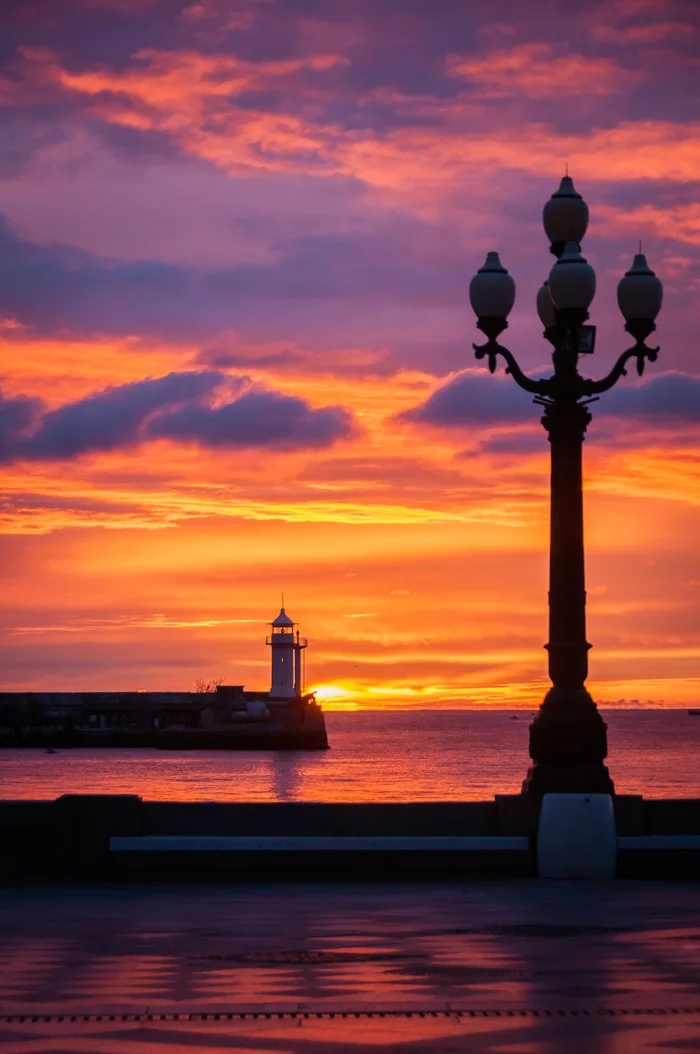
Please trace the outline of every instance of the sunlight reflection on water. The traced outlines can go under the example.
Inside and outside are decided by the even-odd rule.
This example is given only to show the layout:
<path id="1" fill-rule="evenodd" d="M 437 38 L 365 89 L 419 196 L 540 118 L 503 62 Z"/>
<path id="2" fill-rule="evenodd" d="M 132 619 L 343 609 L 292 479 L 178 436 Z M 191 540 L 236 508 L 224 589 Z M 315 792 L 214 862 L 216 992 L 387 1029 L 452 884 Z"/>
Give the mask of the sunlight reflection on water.
<path id="1" fill-rule="evenodd" d="M 134 793 L 151 800 L 330 801 L 475 800 L 492 798 L 495 793 L 517 793 L 527 767 L 528 727 L 532 714 L 522 711 L 327 712 L 326 717 L 331 750 L 320 752 L 170 752 L 154 750 L 64 750 L 49 756 L 42 749 L 0 750 L 0 798 L 48 799 L 64 793 Z M 700 719 L 681 711 L 603 711 L 609 727 L 610 770 L 619 793 L 642 793 L 647 797 L 700 797 Z"/>

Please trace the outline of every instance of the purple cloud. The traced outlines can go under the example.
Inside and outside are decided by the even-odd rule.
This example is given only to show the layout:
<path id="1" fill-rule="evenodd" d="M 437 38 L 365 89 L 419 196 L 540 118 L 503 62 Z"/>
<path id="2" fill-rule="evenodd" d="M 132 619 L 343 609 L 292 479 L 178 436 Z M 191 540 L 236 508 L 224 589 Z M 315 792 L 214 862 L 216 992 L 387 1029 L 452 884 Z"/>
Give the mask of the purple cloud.
<path id="1" fill-rule="evenodd" d="M 538 431 L 512 431 L 502 432 L 486 437 L 480 444 L 481 452 L 497 454 L 502 453 L 517 456 L 545 452 L 549 449 L 546 435 L 541 427 Z M 470 451 L 465 456 L 472 459 L 474 454 Z"/>
<path id="2" fill-rule="evenodd" d="M 440 387 L 423 403 L 400 414 L 401 419 L 438 427 L 494 426 L 538 420 L 541 410 L 532 404 L 532 399 L 509 378 L 498 374 L 492 376 L 486 371 L 467 371 L 457 375 Z M 642 420 L 651 418 L 657 423 L 674 421 L 687 423 L 700 422 L 700 378 L 679 372 L 671 372 L 654 376 L 636 384 L 622 378 L 613 390 L 604 394 L 592 410 L 595 417 L 628 417 Z M 506 437 L 492 437 L 487 448 L 494 451 L 509 451 L 521 442 L 517 433 Z M 528 446 L 530 440 L 524 435 L 521 440 Z"/>
<path id="3" fill-rule="evenodd" d="M 29 431 L 40 413 L 42 408 L 41 401 L 21 395 L 7 398 L 0 390 L 0 458 L 6 457 L 10 450 L 14 439 Z"/>
<path id="4" fill-rule="evenodd" d="M 661 419 L 682 422 L 700 422 L 700 378 L 676 371 L 652 375 L 641 382 L 625 384 L 624 378 L 612 391 L 602 396 L 597 412 L 602 415 Z"/>
<path id="5" fill-rule="evenodd" d="M 148 426 L 148 435 L 155 437 L 164 437 L 179 441 L 192 441 L 207 447 L 265 447 L 286 448 L 326 446 L 338 439 L 350 435 L 353 429 L 351 415 L 339 405 L 313 410 L 304 400 L 269 390 L 251 390 L 232 402 L 214 408 L 198 405 L 191 405 L 156 416 Z"/>
<path id="6" fill-rule="evenodd" d="M 61 245 L 33 244 L 0 225 L 0 311 L 16 319 L 32 333 L 85 336 L 146 334 L 178 343 L 198 342 L 235 354 L 237 349 L 218 345 L 225 331 L 235 331 L 247 346 L 285 343 L 313 356 L 320 352 L 329 355 L 334 371 L 355 368 L 336 353 L 339 348 L 371 348 L 381 372 L 389 374 L 410 364 L 438 373 L 464 362 L 464 353 L 456 352 L 458 334 L 464 330 L 465 275 L 469 269 L 455 233 L 399 213 L 377 220 L 377 229 L 292 237 L 272 242 L 271 262 L 208 268 L 143 260 L 120 262 Z M 224 362 L 204 353 L 199 364 L 217 367 Z M 287 355 L 279 365 L 295 368 L 295 360 Z"/>
<path id="7" fill-rule="evenodd" d="M 340 406 L 312 409 L 304 400 L 271 390 L 246 390 L 231 401 L 212 408 L 207 400 L 225 379 L 221 373 L 191 371 L 114 387 L 48 412 L 39 402 L 22 396 L 6 399 L 0 394 L 0 455 L 6 460 L 60 460 L 127 447 L 152 438 L 168 438 L 176 442 L 195 442 L 204 447 L 263 447 L 294 448 L 327 446 L 353 431 L 352 416 Z M 246 378 L 228 379 L 228 383 L 244 389 Z"/>
<path id="8" fill-rule="evenodd" d="M 425 402 L 402 413 L 400 419 L 438 427 L 462 427 L 472 425 L 491 425 L 521 421 L 536 420 L 539 412 L 526 392 L 517 387 L 511 379 L 492 375 L 485 370 L 462 372 L 434 391 Z"/>
<path id="9" fill-rule="evenodd" d="M 142 426 L 151 414 L 163 408 L 195 400 L 213 391 L 222 382 L 222 374 L 214 372 L 173 373 L 161 378 L 136 382 L 110 388 L 43 414 L 36 429 L 30 435 L 18 438 L 9 450 L 19 457 L 33 459 L 64 459 L 90 452 L 111 450 L 128 445 L 138 440 Z"/>

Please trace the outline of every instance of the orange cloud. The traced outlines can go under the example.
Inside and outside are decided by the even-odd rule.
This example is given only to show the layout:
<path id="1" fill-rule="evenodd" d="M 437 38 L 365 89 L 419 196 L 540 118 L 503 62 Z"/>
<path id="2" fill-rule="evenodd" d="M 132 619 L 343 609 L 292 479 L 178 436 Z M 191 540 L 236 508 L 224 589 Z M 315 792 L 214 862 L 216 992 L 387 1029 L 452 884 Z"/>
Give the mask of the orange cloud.
<path id="1" fill-rule="evenodd" d="M 25 50 L 26 83 L 52 84 L 87 98 L 93 111 L 106 121 L 146 130 L 156 130 L 173 138 L 185 152 L 233 172 L 247 170 L 296 171 L 351 175 L 374 187 L 414 196 L 461 184 L 474 169 L 510 169 L 550 177 L 566 157 L 573 171 L 586 172 L 590 178 L 610 181 L 645 180 L 694 181 L 700 168 L 700 122 L 674 122 L 663 120 L 625 120 L 611 127 L 592 127 L 579 134 L 562 134 L 545 124 L 523 123 L 515 136 L 510 123 L 494 129 L 492 117 L 466 92 L 451 100 L 391 93 L 395 104 L 404 106 L 406 114 L 430 114 L 438 121 L 416 127 L 412 123 L 379 136 L 364 130 L 346 129 L 314 119 L 314 90 L 306 84 L 303 117 L 296 112 L 270 112 L 240 107 L 235 100 L 241 93 L 285 86 L 286 79 L 306 70 L 321 74 L 348 60 L 332 54 L 317 54 L 303 59 L 250 63 L 229 56 L 203 55 L 193 51 L 167 52 L 143 50 L 123 73 L 97 70 L 72 73 L 45 52 Z M 550 45 L 534 44 L 475 60 L 452 59 L 451 72 L 482 76 L 496 89 L 502 76 L 519 94 L 575 92 L 580 83 L 578 55 L 548 59 Z M 587 80 L 586 92 L 626 87 L 630 75 L 603 59 L 596 76 Z M 489 80 L 492 57 L 502 73 Z M 14 93 L 25 85 L 12 81 Z M 590 59 L 584 60 L 590 76 Z"/>
<path id="2" fill-rule="evenodd" d="M 251 63 L 226 55 L 205 55 L 195 51 L 165 52 L 144 50 L 133 55 L 134 64 L 121 74 L 104 71 L 68 72 L 53 61 L 50 72 L 61 87 L 93 98 L 92 108 L 102 119 L 140 129 L 161 131 L 178 140 L 188 152 L 225 166 L 243 165 L 257 169 L 296 166 L 305 170 L 313 159 L 323 161 L 329 131 L 291 113 L 273 113 L 236 106 L 236 98 L 244 93 L 265 90 L 302 71 L 324 72 L 347 61 L 339 56 L 321 54 L 295 59 Z"/>
<path id="3" fill-rule="evenodd" d="M 504 97 L 516 94 L 531 99 L 550 99 L 565 95 L 593 96 L 625 91 L 639 80 L 640 74 L 622 68 L 609 59 L 567 52 L 559 53 L 551 43 L 527 43 L 477 56 L 453 55 L 447 57 L 447 70 L 450 75 L 468 80 L 478 96 L 490 98 Z"/>
<path id="4" fill-rule="evenodd" d="M 446 127 L 440 129 L 406 128 L 380 139 L 338 143 L 336 157 L 343 168 L 375 186 L 418 194 L 456 186 L 477 167 L 481 172 L 508 169 L 551 178 L 551 173 L 561 170 L 562 158 L 567 158 L 571 172 L 585 172 L 589 179 L 614 182 L 656 180 L 695 182 L 700 165 L 700 122 L 679 124 L 664 121 L 622 122 L 611 128 L 593 128 L 583 135 L 556 134 L 546 125 L 525 125 L 517 133 L 487 130 L 480 132 L 462 126 L 446 106 Z"/>

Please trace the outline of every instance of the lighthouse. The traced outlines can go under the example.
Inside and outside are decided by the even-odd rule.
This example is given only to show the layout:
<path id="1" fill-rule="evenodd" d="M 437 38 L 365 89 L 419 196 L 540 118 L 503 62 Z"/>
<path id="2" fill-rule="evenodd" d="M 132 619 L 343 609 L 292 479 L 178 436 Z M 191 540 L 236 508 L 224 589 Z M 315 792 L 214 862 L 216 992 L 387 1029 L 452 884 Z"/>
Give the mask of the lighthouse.
<path id="1" fill-rule="evenodd" d="M 295 632 L 295 624 L 282 607 L 278 616 L 270 623 L 271 633 L 265 642 L 271 647 L 271 680 L 270 699 L 302 698 L 302 667 L 301 658 L 302 652 L 308 645 L 308 640 L 300 637 L 299 629 Z"/>

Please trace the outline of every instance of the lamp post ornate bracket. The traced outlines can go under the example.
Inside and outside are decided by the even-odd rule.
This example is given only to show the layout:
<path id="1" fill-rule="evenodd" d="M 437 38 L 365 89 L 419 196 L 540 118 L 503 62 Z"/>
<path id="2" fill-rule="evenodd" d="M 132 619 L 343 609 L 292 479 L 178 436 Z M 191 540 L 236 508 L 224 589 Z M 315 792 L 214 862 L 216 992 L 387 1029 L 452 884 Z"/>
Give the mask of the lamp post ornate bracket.
<path id="1" fill-rule="evenodd" d="M 638 375 L 643 376 L 646 361 L 655 362 L 660 348 L 646 345 L 662 302 L 662 286 L 640 252 L 618 286 L 618 301 L 635 344 L 620 356 L 610 372 L 600 380 L 587 379 L 578 372 L 579 356 L 592 350 L 596 329 L 585 324 L 595 291 L 595 274 L 579 251 L 588 220 L 588 209 L 568 176 L 544 208 L 544 224 L 557 260 L 537 297 L 537 309 L 545 328 L 544 336 L 553 346 L 553 375 L 543 378 L 531 378 L 522 370 L 511 351 L 498 342 L 515 299 L 515 285 L 495 252 L 489 253 L 485 264 L 471 282 L 470 298 L 487 343 L 473 345 L 477 360 L 487 359 L 489 372 L 495 373 L 499 355 L 505 362 L 506 372 L 543 407 L 542 423 L 549 436 L 551 455 L 550 564 L 548 662 L 551 686 L 530 729 L 530 755 L 532 763 L 522 789 L 538 797 L 548 792 L 614 793 L 614 787 L 604 762 L 607 755 L 607 727 L 586 688 L 589 644 L 586 640 L 582 470 L 582 445 L 591 417 L 589 406 L 627 374 L 627 364 L 634 358 Z"/>

